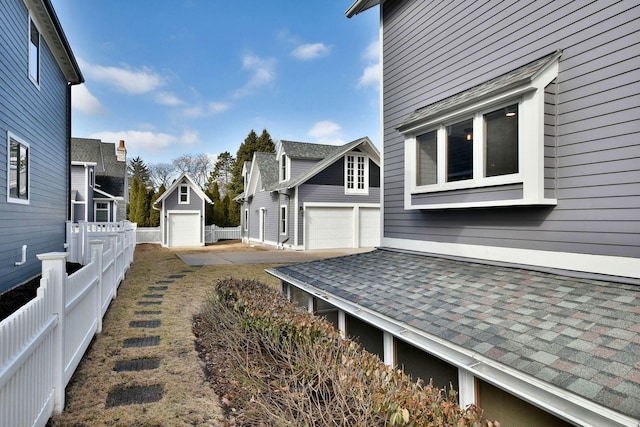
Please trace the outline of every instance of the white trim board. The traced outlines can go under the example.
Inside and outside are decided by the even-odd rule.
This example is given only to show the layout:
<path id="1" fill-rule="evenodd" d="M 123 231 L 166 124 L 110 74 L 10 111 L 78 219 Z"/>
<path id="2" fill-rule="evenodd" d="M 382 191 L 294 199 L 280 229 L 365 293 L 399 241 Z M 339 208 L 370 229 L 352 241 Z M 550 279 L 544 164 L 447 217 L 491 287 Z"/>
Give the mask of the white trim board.
<path id="1" fill-rule="evenodd" d="M 548 251 L 489 246 L 473 245 L 389 238 L 382 236 L 381 241 L 381 246 L 390 248 L 442 255 L 513 264 L 520 266 L 528 266 L 546 269 L 552 269 L 583 273 L 599 274 L 622 279 L 626 278 L 640 279 L 640 258 L 635 258 Z"/>

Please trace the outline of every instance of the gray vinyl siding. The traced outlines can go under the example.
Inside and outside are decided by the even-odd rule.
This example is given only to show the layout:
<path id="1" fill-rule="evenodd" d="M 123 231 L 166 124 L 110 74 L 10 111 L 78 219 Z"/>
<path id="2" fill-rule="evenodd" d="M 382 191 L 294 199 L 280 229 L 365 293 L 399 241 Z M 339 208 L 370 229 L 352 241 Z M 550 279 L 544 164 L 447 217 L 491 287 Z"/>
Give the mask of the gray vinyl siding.
<path id="1" fill-rule="evenodd" d="M 257 190 L 250 202 L 248 207 L 249 211 L 249 228 L 248 237 L 252 240 L 258 241 L 260 238 L 260 222 L 261 208 L 265 209 L 264 218 L 264 240 L 271 242 L 279 242 L 279 211 L 280 201 L 277 193 Z M 257 188 L 262 188 L 262 181 L 259 177 Z"/>
<path id="2" fill-rule="evenodd" d="M 290 163 L 290 179 L 293 179 L 299 176 L 305 172 L 313 166 L 318 162 L 317 160 L 297 159 L 289 159 Z"/>
<path id="3" fill-rule="evenodd" d="M 76 201 L 87 201 L 87 185 L 85 172 L 85 168 L 81 166 L 73 166 L 71 169 L 71 188 L 77 191 Z"/>
<path id="4" fill-rule="evenodd" d="M 165 216 L 167 211 L 199 211 L 201 216 L 205 215 L 203 208 L 203 199 L 199 197 L 197 193 L 190 187 L 189 204 L 179 204 L 178 201 L 180 184 L 165 198 L 164 202 Z M 164 235 L 163 237 L 165 242 L 169 242 L 168 227 L 164 227 L 163 231 Z M 203 232 L 201 220 L 199 221 L 201 234 Z"/>
<path id="5" fill-rule="evenodd" d="M 595 2 L 516 1 L 490 2 L 463 1 L 455 2 L 390 0 L 382 4 L 384 64 L 383 72 L 384 110 L 384 237 L 404 239 L 632 257 L 640 256 L 640 89 L 640 5 L 636 2 L 599 1 Z M 477 85 L 550 53 L 563 48 L 557 82 L 545 92 L 545 194 L 558 199 L 557 206 L 419 211 L 404 211 L 404 136 L 395 129 L 415 110 Z"/>
<path id="6" fill-rule="evenodd" d="M 0 255 L 0 293 L 41 274 L 41 265 L 35 254 L 64 250 L 65 228 L 69 205 L 68 184 L 69 165 L 67 124 L 68 119 L 67 83 L 43 37 L 40 42 L 40 88 L 34 86 L 28 75 L 28 39 L 29 17 L 28 12 L 22 0 L 8 0 L 2 2 L 0 17 Z M 30 145 L 29 161 L 30 197 L 29 205 L 7 203 L 7 130 Z M 27 244 L 27 262 L 21 266 L 15 266 L 15 262 L 21 260 L 21 246 Z"/>

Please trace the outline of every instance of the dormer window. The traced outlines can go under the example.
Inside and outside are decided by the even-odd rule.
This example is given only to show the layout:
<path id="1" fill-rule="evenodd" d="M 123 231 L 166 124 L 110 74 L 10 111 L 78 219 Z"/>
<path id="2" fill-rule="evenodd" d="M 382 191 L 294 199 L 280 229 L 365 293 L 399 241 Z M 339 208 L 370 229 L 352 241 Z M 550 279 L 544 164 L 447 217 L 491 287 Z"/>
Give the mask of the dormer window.
<path id="1" fill-rule="evenodd" d="M 358 153 L 350 153 L 345 156 L 345 194 L 368 194 L 368 158 L 366 155 Z"/>
<path id="2" fill-rule="evenodd" d="M 189 204 L 190 202 L 190 189 L 188 184 L 181 184 L 179 187 L 179 204 Z"/>
<path id="3" fill-rule="evenodd" d="M 288 165 L 286 153 L 281 155 L 280 164 L 280 181 L 286 181 L 288 178 Z"/>

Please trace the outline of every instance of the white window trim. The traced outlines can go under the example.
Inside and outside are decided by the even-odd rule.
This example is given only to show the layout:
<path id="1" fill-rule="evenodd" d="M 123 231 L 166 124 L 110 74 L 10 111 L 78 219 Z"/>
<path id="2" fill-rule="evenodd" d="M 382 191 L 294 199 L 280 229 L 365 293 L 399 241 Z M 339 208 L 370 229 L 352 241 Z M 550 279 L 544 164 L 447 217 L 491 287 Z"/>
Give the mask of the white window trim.
<path id="1" fill-rule="evenodd" d="M 369 156 L 363 153 L 359 152 L 350 152 L 345 154 L 344 159 L 344 188 L 345 194 L 353 195 L 354 194 L 365 195 L 369 195 Z M 358 163 L 357 161 L 358 157 L 362 157 L 364 160 L 364 189 L 357 189 L 357 173 L 358 169 L 357 167 Z M 348 160 L 349 156 L 354 156 L 354 167 L 353 171 L 354 177 L 354 183 L 355 187 L 351 189 L 348 186 L 348 179 L 349 175 Z"/>
<path id="2" fill-rule="evenodd" d="M 281 205 L 280 208 L 280 213 L 279 234 L 282 235 L 287 235 L 288 233 L 288 212 L 287 205 Z M 283 230 L 284 227 L 284 232 Z"/>
<path id="3" fill-rule="evenodd" d="M 493 96 L 463 105 L 456 111 L 431 118 L 405 131 L 405 209 L 433 209 L 475 207 L 528 205 L 556 205 L 558 200 L 545 198 L 544 189 L 544 88 L 558 75 L 558 62 L 554 61 L 528 85 L 498 93 Z M 470 117 L 474 119 L 474 178 L 469 180 L 446 182 L 445 167 L 438 167 L 438 184 L 422 186 L 416 186 L 417 163 L 417 151 L 416 136 L 438 129 L 438 163 L 443 166 L 446 164 L 446 151 L 444 146 L 445 126 Z M 519 172 L 514 174 L 484 178 L 484 129 L 483 114 L 514 103 L 518 103 L 518 140 Z M 436 193 L 446 191 L 487 187 L 520 183 L 524 186 L 522 199 L 435 204 L 416 204 L 412 202 L 412 195 Z"/>
<path id="4" fill-rule="evenodd" d="M 112 222 L 112 213 L 110 208 L 110 204 L 108 201 L 100 200 L 96 200 L 98 201 L 94 201 L 94 219 L 97 223 L 97 212 L 100 211 L 106 211 L 107 213 L 107 221 L 105 222 Z M 106 204 L 106 208 L 98 208 L 98 203 L 102 203 Z"/>
<path id="5" fill-rule="evenodd" d="M 6 195 L 8 203 L 23 204 L 27 205 L 30 204 L 31 196 L 31 151 L 30 144 L 21 139 L 11 132 L 7 132 L 7 174 Z M 11 164 L 11 140 L 12 140 L 27 148 L 27 198 L 25 199 L 11 197 L 10 193 L 11 171 L 10 162 Z"/>
<path id="6" fill-rule="evenodd" d="M 187 184 L 180 184 L 178 188 L 178 204 L 190 204 L 190 186 Z M 182 201 L 182 191 L 183 187 L 187 189 L 186 194 L 186 201 Z"/>
<path id="7" fill-rule="evenodd" d="M 244 214 L 244 230 L 247 231 L 248 231 L 248 229 L 249 223 L 248 225 L 249 219 L 249 209 L 246 209 L 245 207 Z"/>
<path id="8" fill-rule="evenodd" d="M 43 37 L 42 36 L 42 32 L 38 23 L 34 16 L 29 13 L 28 28 L 27 35 L 28 33 L 27 48 L 28 64 L 27 73 L 31 81 L 36 87 L 36 88 L 40 89 L 40 82 L 42 77 L 41 72 L 41 57 Z M 38 47 L 37 56 L 38 54 L 37 63 L 37 76 L 32 76 L 31 71 L 31 25 L 32 21 L 39 33 Z"/>

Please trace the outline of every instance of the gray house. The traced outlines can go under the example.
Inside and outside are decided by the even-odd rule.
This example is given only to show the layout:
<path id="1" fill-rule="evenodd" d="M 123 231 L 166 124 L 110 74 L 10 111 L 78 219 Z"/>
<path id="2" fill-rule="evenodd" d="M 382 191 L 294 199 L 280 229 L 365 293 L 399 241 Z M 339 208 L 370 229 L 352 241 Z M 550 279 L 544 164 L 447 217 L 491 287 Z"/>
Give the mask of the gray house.
<path id="1" fill-rule="evenodd" d="M 69 217 L 71 85 L 83 83 L 83 77 L 52 6 L 50 0 L 8 0 L 0 2 L 0 188 L 3 193 L 0 198 L 0 293 L 27 281 L 40 273 L 41 266 L 35 254 L 63 250 L 65 239 L 65 222 Z"/>
<path id="2" fill-rule="evenodd" d="M 165 247 L 192 247 L 205 245 L 205 203 L 214 204 L 211 200 L 187 174 L 183 173 L 154 203 L 153 208 L 160 210 L 161 245 Z"/>
<path id="3" fill-rule="evenodd" d="M 241 223 L 243 241 L 299 250 L 378 246 L 380 241 L 380 159 L 379 152 L 369 139 L 364 137 L 340 146 L 316 144 L 281 140 L 276 153 L 255 153 L 251 162 L 246 162 L 243 169 L 245 191 L 235 199 L 242 204 Z"/>
<path id="4" fill-rule="evenodd" d="M 120 140 L 117 149 L 114 143 L 103 142 L 98 139 L 72 138 L 71 147 L 71 221 L 106 222 L 114 222 L 126 220 L 126 205 L 128 200 L 127 163 L 125 142 Z"/>
<path id="5" fill-rule="evenodd" d="M 459 391 L 460 405 L 479 404 L 488 419 L 499 419 L 503 425 L 550 425 L 637 426 L 640 422 L 640 85 L 640 8 L 636 2 L 455 1 L 358 0 L 346 11 L 349 18 L 375 6 L 381 21 L 383 118 L 383 234 L 380 248 L 369 253 L 272 269 L 290 298 L 322 314 L 391 365 L 400 365 L 410 374 Z"/>

